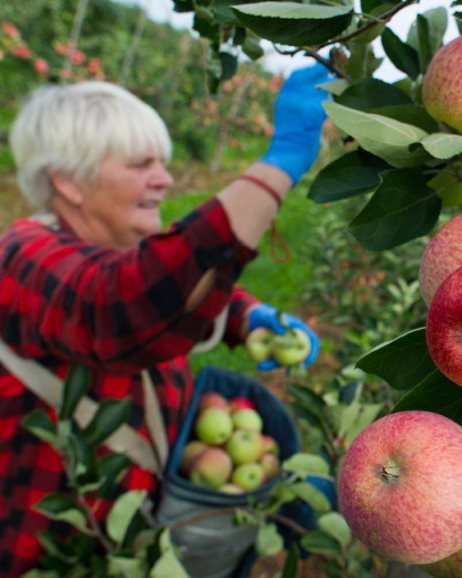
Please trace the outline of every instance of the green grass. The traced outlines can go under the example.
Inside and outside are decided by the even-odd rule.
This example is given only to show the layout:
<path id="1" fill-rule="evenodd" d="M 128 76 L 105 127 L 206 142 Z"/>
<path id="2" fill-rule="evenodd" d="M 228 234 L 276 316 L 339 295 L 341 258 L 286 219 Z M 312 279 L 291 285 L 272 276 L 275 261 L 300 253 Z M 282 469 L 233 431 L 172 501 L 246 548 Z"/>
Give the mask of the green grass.
<path id="1" fill-rule="evenodd" d="M 284 311 L 296 313 L 304 291 L 311 280 L 313 272 L 313 264 L 306 261 L 304 248 L 310 241 L 310 232 L 319 221 L 326 209 L 313 203 L 306 198 L 306 183 L 300 185 L 289 194 L 277 216 L 276 225 L 290 251 L 290 259 L 284 263 L 278 263 L 273 260 L 270 248 L 270 232 L 266 233 L 260 245 L 258 257 L 247 266 L 238 282 L 262 301 L 269 303 Z M 216 365 L 249 374 L 255 373 L 255 366 L 248 358 L 243 348 L 239 347 L 231 352 L 226 346 L 220 345 L 208 353 L 193 355 L 193 365 L 196 371 L 206 365 Z M 164 202 L 163 213 L 166 222 L 179 218 L 212 195 L 212 192 L 169 198 Z"/>

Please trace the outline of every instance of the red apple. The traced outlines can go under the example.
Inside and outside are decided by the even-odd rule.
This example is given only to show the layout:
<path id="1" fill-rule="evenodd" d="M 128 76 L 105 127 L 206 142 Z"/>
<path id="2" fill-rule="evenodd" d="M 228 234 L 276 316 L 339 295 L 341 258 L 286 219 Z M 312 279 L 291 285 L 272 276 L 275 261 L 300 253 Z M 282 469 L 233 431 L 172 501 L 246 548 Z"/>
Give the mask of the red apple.
<path id="1" fill-rule="evenodd" d="M 263 421 L 261 417 L 257 411 L 253 409 L 248 408 L 242 409 L 232 413 L 231 417 L 233 424 L 234 429 L 244 429 L 255 430 L 260 432 L 263 427 Z"/>
<path id="2" fill-rule="evenodd" d="M 264 453 L 270 453 L 279 456 L 280 450 L 277 441 L 271 436 L 263 434 L 262 436 L 263 452 Z"/>
<path id="3" fill-rule="evenodd" d="M 423 81 L 422 92 L 422 101 L 428 113 L 437 120 L 441 121 L 454 128 L 459 132 L 462 132 L 462 77 L 461 73 L 462 47 L 462 37 L 458 37 L 439 49 L 433 57 L 428 67 Z"/>
<path id="4" fill-rule="evenodd" d="M 256 362 L 260 362 L 271 357 L 272 343 L 273 337 L 274 335 L 272 331 L 263 327 L 259 327 L 250 332 L 247 337 L 245 343 L 246 350 L 252 359 Z"/>
<path id="5" fill-rule="evenodd" d="M 420 264 L 419 275 L 420 292 L 425 303 L 429 305 L 436 291 L 444 280 L 455 270 L 462 266 L 462 214 L 451 219 L 436 232 L 427 245 Z"/>
<path id="6" fill-rule="evenodd" d="M 228 402 L 226 398 L 222 395 L 216 392 L 209 391 L 211 392 L 206 392 L 201 395 L 198 406 L 198 412 L 209 407 L 215 407 L 220 408 L 225 410 L 229 410 Z"/>
<path id="7" fill-rule="evenodd" d="M 265 478 L 265 474 L 261 464 L 255 463 L 246 463 L 237 466 L 232 474 L 232 483 L 236 484 L 246 491 L 251 491 L 256 489 L 261 486 Z"/>
<path id="8" fill-rule="evenodd" d="M 214 445 L 220 445 L 227 441 L 231 434 L 233 427 L 230 415 L 227 410 L 215 407 L 210 407 L 201 411 L 198 415 L 195 425 L 195 431 L 198 439 L 206 443 Z"/>
<path id="9" fill-rule="evenodd" d="M 435 364 L 442 373 L 456 384 L 462 386 L 462 343 L 460 338 L 462 330 L 462 268 L 458 268 L 441 285 L 433 298 L 428 313 L 426 327 L 426 339 L 429 352 Z"/>
<path id="10" fill-rule="evenodd" d="M 226 444 L 226 450 L 230 456 L 233 464 L 239 464 L 253 462 L 257 461 L 260 457 L 262 453 L 262 442 L 260 433 L 254 430 L 235 430 Z"/>
<path id="11" fill-rule="evenodd" d="M 299 328 L 292 328 L 294 329 L 289 329 L 282 335 L 275 335 L 273 341 L 273 356 L 281 365 L 290 366 L 299 364 L 307 358 L 311 350 L 311 343 L 307 334 Z"/>
<path id="12" fill-rule="evenodd" d="M 247 398 L 241 396 L 232 398 L 229 402 L 229 407 L 231 412 L 237 411 L 241 409 L 256 409 L 256 406 L 254 402 Z"/>
<path id="13" fill-rule="evenodd" d="M 215 447 L 209 447 L 200 454 L 194 461 L 191 467 L 190 474 L 190 479 L 194 484 L 216 488 L 222 486 L 228 479 L 232 472 L 232 467 L 231 458 L 223 449 Z"/>
<path id="14" fill-rule="evenodd" d="M 452 555 L 462 549 L 462 475 L 462 427 L 444 416 L 426 411 L 404 411 L 382 417 L 362 431 L 352 443 L 341 466 L 338 482 L 339 509 L 355 535 L 370 548 L 386 558 L 410 564 L 430 564 Z"/>
<path id="15" fill-rule="evenodd" d="M 197 457 L 208 447 L 205 443 L 199 440 L 191 440 L 185 445 L 180 461 L 180 465 L 179 467 L 180 473 L 187 477 L 189 475 L 192 464 Z"/>
<path id="16" fill-rule="evenodd" d="M 265 480 L 270 480 L 277 476 L 280 470 L 280 464 L 279 460 L 277 456 L 271 453 L 267 453 L 262 455 L 259 461 L 263 468 L 265 475 Z"/>

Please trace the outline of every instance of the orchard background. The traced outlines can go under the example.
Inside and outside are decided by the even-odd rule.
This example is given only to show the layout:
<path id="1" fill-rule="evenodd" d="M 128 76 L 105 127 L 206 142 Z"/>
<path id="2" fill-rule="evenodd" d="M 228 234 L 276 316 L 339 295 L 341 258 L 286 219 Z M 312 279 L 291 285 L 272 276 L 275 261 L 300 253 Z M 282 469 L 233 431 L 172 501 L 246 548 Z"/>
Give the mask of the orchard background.
<path id="1" fill-rule="evenodd" d="M 261 38 L 268 40 L 288 56 L 304 53 L 308 65 L 316 58 L 330 68 L 333 80 L 325 86 L 331 94 L 321 153 L 311 172 L 287 199 L 276 221 L 289 250 L 289 256 L 268 237 L 263 242 L 259 259 L 247 269 L 242 282 L 263 300 L 300 315 L 319 333 L 322 341 L 320 358 L 308 372 L 273 372 L 259 377 L 292 407 L 302 433 L 304 450 L 323 459 L 313 472 L 336 478 L 341 460 L 355 436 L 377 417 L 401 409 L 429 409 L 462 423 L 462 390 L 435 369 L 424 340 L 427 309 L 419 294 L 418 267 L 431 232 L 458 212 L 462 196 L 460 180 L 461 137 L 429 116 L 421 101 L 422 80 L 432 56 L 441 46 L 450 18 L 459 25 L 458 0 L 449 8 L 434 8 L 416 17 L 404 42 L 386 25 L 415 1 L 385 2 L 381 0 L 307 2 L 224 0 L 173 0 L 177 12 L 193 12 L 195 35 L 150 21 L 143 9 L 103 0 L 31 0 L 1 4 L 0 14 L 0 227 L 30 211 L 18 195 L 7 138 L 8 128 L 22 98 L 31 89 L 45 82 L 75 82 L 88 77 L 121 83 L 159 110 L 169 126 L 175 145 L 172 170 L 177 182 L 165 206 L 165 221 L 173 219 L 212 194 L 263 152 L 271 129 L 271 105 L 283 79 L 266 72 L 258 62 L 264 51 Z M 335 510 L 329 512 L 308 499 L 319 517 L 319 527 L 304 537 L 304 545 L 313 555 L 299 563 L 297 554 L 268 546 L 253 569 L 253 576 L 297 576 L 363 578 L 386 575 L 388 564 L 353 538 Z M 241 347 L 232 352 L 222 347 L 193 359 L 197 370 L 211 363 L 255 376 L 255 370 Z M 388 83 L 373 77 L 381 61 L 375 54 L 373 41 L 380 42 L 387 57 L 403 75 L 399 81 Z"/>

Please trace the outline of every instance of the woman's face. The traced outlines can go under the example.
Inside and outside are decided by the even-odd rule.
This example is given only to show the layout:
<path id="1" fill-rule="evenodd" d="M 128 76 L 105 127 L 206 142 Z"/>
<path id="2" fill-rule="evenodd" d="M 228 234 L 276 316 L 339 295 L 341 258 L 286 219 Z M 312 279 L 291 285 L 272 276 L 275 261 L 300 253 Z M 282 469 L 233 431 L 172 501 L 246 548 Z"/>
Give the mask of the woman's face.
<path id="1" fill-rule="evenodd" d="M 81 214 L 90 230 L 89 241 L 117 248 L 129 248 L 138 244 L 144 237 L 159 232 L 162 226 L 160 206 L 168 189 L 173 183 L 173 179 L 162 161 L 149 154 L 126 161 L 110 156 L 101 163 L 100 176 L 96 184 L 82 187 Z"/>

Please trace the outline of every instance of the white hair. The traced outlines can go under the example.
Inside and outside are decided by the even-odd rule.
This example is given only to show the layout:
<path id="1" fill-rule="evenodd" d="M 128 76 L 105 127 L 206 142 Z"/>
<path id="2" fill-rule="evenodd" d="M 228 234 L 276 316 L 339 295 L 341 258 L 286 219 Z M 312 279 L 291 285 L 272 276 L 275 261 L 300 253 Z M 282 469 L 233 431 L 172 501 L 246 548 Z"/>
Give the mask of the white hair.
<path id="1" fill-rule="evenodd" d="M 73 85 L 47 86 L 37 89 L 25 104 L 13 124 L 10 134 L 10 142 L 17 168 L 18 183 L 22 193 L 32 205 L 43 208 L 48 207 L 53 190 L 50 176 L 57 171 L 77 181 L 91 183 L 98 178 L 101 163 L 109 154 L 126 161 L 148 152 L 167 162 L 171 155 L 171 141 L 165 124 L 156 111 L 131 93 L 119 86 L 104 81 L 85 81 Z"/>

